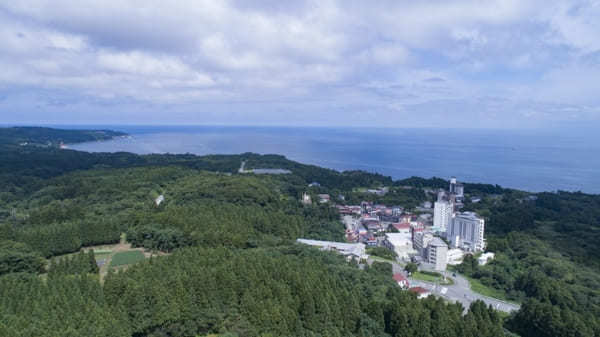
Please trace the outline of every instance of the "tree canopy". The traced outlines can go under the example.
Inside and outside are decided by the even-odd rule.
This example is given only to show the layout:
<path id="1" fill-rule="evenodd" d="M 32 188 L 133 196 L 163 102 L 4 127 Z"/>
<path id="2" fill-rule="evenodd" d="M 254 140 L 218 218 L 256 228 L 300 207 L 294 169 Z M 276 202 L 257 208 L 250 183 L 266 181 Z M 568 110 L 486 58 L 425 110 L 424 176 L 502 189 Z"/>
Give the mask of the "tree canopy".
<path id="1" fill-rule="evenodd" d="M 523 336 L 600 336 L 600 277 L 598 271 L 600 264 L 600 196 L 566 192 L 536 194 L 483 184 L 465 184 L 466 194 L 482 198 L 480 203 L 465 202 L 465 210 L 475 210 L 485 217 L 488 248 L 496 253 L 496 259 L 481 267 L 469 256 L 458 270 L 522 303 L 521 310 L 505 319 L 479 301 L 467 308 L 432 297 L 419 301 L 414 294 L 402 290 L 393 282 L 391 266 L 385 262 L 360 267 L 336 254 L 294 244 L 297 237 L 344 241 L 344 229 L 336 209 L 327 204 L 302 205 L 299 201 L 302 193 L 329 193 L 337 203 L 356 203 L 363 200 L 411 208 L 436 196 L 431 190 L 448 186 L 444 179 L 411 178 L 395 181 L 386 176 L 359 171 L 340 172 L 294 162 L 277 155 L 137 155 L 126 153 L 87 153 L 60 149 L 54 146 L 19 146 L 26 135 L 33 142 L 85 141 L 98 135 L 26 129 L 15 135 L 0 129 L 0 336 L 199 336 L 215 334 L 237 336 L 504 336 L 507 329 Z M 163 254 L 110 274 L 101 281 L 93 252 L 82 248 L 120 242 L 123 233 L 131 245 Z M 249 168 L 280 168 L 292 170 L 292 174 L 278 175 L 236 174 L 242 160 Z M 366 190 L 386 186 L 390 189 L 384 196 Z M 154 200 L 161 194 L 165 200 L 158 205 Z M 393 259 L 379 249 L 375 252 Z M 321 186 L 308 187 L 314 181 Z"/>

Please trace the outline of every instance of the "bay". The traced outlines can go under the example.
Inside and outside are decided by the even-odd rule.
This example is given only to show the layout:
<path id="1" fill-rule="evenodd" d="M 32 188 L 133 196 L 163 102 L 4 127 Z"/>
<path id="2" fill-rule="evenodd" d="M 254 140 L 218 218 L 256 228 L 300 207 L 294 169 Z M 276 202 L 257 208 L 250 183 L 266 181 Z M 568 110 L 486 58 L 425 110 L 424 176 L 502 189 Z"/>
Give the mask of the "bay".
<path id="1" fill-rule="evenodd" d="M 127 132 L 131 137 L 106 141 L 68 145 L 73 149 L 92 152 L 112 152 L 123 151 L 141 154 L 158 153 L 235 154 L 250 152 L 265 154 L 281 154 L 292 160 L 339 170 L 352 170 L 356 169 L 380 173 L 398 179 L 414 176 L 448 178 L 455 175 L 460 181 L 488 183 L 531 191 L 550 191 L 561 190 L 600 193 L 600 137 L 594 132 L 564 132 L 532 130 L 429 129 L 287 127 L 223 126 L 160 126 L 88 125 L 84 126 L 61 126 L 67 128 L 103 128 Z"/>

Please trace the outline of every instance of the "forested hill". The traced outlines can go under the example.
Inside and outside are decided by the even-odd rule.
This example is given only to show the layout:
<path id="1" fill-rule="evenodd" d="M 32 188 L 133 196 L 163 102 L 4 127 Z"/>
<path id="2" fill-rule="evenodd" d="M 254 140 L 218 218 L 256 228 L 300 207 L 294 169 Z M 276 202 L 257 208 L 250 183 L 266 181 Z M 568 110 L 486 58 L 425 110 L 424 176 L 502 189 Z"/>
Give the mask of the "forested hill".
<path id="1" fill-rule="evenodd" d="M 9 145 L 19 145 L 58 146 L 62 143 L 66 144 L 73 143 L 77 143 L 93 141 L 108 140 L 120 136 L 125 136 L 125 133 L 108 130 L 68 130 L 40 127 L 9 127 L 5 128 L 0 128 L 0 144 Z"/>
<path id="2" fill-rule="evenodd" d="M 448 304 L 439 299 L 417 300 L 416 295 L 400 290 L 391 277 L 391 265 L 378 263 L 363 269 L 337 255 L 294 244 L 297 237 L 336 240 L 343 239 L 343 227 L 334 208 L 324 205 L 303 206 L 298 200 L 314 173 L 322 177 L 343 175 L 334 171 L 299 165 L 296 169 L 305 173 L 273 176 L 235 173 L 242 160 L 260 161 L 263 156 L 248 154 L 236 156 L 139 156 L 131 154 L 93 154 L 53 148 L 1 146 L 0 189 L 0 336 L 294 336 L 503 336 L 502 320 L 497 312 L 477 301 L 464 316 L 461 304 Z M 95 266 L 94 253 L 75 253 L 86 247 L 105 245 L 123 247 L 123 232 L 129 245 L 155 252 L 153 257 L 117 273 L 111 265 L 107 275 Z M 165 196 L 160 206 L 156 202 L 158 195 Z"/>
<path id="3" fill-rule="evenodd" d="M 432 298 L 418 301 L 414 295 L 399 290 L 391 278 L 391 266 L 377 263 L 363 270 L 336 255 L 294 244 L 297 237 L 342 241 L 344 229 L 334 208 L 319 203 L 304 206 L 298 201 L 303 193 L 329 193 L 337 203 L 355 203 L 364 200 L 411 208 L 435 197 L 434 189 L 447 186 L 445 179 L 410 178 L 398 181 L 381 175 L 358 171 L 341 172 L 290 161 L 281 156 L 252 154 L 199 156 L 189 155 L 137 155 L 129 153 L 87 153 L 51 147 L 0 145 L 0 336 L 382 336 L 503 336 L 507 329 L 524 336 L 600 336 L 600 299 L 599 246 L 600 196 L 577 193 L 531 193 L 482 184 L 466 184 L 467 202 L 464 208 L 479 211 L 486 219 L 487 241 L 498 257 L 484 267 L 468 259 L 459 268 L 463 273 L 523 304 L 519 312 L 506 318 L 477 301 L 465 316 L 460 306 Z M 125 269 L 108 266 L 108 275 L 96 268 L 93 254 L 76 253 L 90 246 L 126 244 L 155 256 Z M 239 174 L 238 170 L 243 160 L 249 168 L 288 168 L 292 174 L 272 175 Z M 375 195 L 367 189 L 389 186 L 387 195 Z M 482 199 L 477 203 L 469 202 L 471 196 Z M 57 136 L 49 142 L 65 141 Z M 165 200 L 157 205 L 160 194 Z"/>

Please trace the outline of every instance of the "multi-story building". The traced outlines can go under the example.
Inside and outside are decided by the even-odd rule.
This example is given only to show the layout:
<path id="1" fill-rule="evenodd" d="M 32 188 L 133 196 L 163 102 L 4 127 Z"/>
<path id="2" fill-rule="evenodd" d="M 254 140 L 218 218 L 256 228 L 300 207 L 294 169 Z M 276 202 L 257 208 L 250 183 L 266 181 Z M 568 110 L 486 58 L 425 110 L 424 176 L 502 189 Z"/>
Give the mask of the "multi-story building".
<path id="1" fill-rule="evenodd" d="M 443 201 L 448 200 L 448 198 L 446 193 L 447 192 L 442 189 L 440 189 L 437 194 L 437 201 Z"/>
<path id="2" fill-rule="evenodd" d="M 464 188 L 463 184 L 457 182 L 456 178 L 452 177 L 450 181 L 449 191 L 452 196 L 453 194 L 458 202 L 462 202 L 462 200 L 464 197 Z"/>
<path id="3" fill-rule="evenodd" d="M 438 271 L 442 271 L 446 270 L 447 262 L 447 257 L 448 247 L 445 242 L 444 242 L 439 238 L 435 237 L 428 245 L 427 250 L 428 254 L 427 255 L 427 259 L 430 264 L 434 265 L 434 269 Z"/>
<path id="4" fill-rule="evenodd" d="M 413 244 L 415 249 L 419 255 L 426 257 L 427 253 L 427 248 L 430 242 L 432 241 L 434 237 L 432 233 L 424 232 L 415 232 L 414 237 Z"/>
<path id="5" fill-rule="evenodd" d="M 393 251 L 398 255 L 398 257 L 404 260 L 408 259 L 410 255 L 415 253 L 413 247 L 411 238 L 410 233 L 385 233 L 386 238 L 383 242 L 384 246 Z"/>
<path id="6" fill-rule="evenodd" d="M 484 219 L 471 212 L 463 212 L 461 213 L 456 213 L 447 229 L 446 236 L 453 248 L 460 248 L 466 251 L 473 252 L 483 251 L 485 249 L 484 230 Z"/>
<path id="7" fill-rule="evenodd" d="M 433 222 L 434 230 L 444 232 L 446 232 L 448 226 L 452 218 L 453 210 L 453 206 L 451 202 L 445 201 L 436 201 L 434 205 L 434 217 Z"/>

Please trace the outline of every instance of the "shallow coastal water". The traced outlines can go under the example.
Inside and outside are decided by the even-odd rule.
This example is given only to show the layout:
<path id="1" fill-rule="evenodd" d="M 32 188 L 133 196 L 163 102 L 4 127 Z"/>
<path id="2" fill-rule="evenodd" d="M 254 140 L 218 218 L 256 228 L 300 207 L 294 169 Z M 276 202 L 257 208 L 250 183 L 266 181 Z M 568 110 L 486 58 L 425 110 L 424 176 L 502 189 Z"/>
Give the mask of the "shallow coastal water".
<path id="1" fill-rule="evenodd" d="M 129 133 L 131 137 L 99 142 L 69 145 L 73 149 L 94 152 L 109 152 L 124 151 L 142 154 L 154 153 L 234 154 L 246 152 L 282 154 L 289 158 L 303 163 L 314 164 L 339 170 L 358 169 L 385 174 L 397 179 L 413 176 L 431 177 L 436 176 L 446 178 L 456 175 L 461 181 L 490 183 L 532 191 L 579 190 L 590 193 L 600 193 L 600 137 L 592 133 L 571 133 L 557 134 L 552 132 L 526 131 L 435 129 L 385 129 L 329 128 L 254 127 L 193 126 L 86 126 L 90 128 L 108 128 Z"/>

